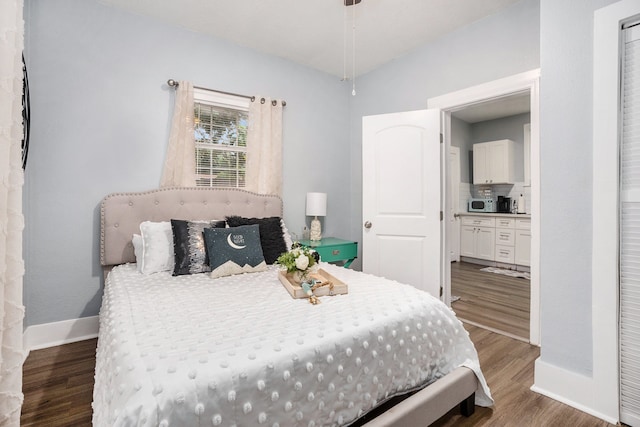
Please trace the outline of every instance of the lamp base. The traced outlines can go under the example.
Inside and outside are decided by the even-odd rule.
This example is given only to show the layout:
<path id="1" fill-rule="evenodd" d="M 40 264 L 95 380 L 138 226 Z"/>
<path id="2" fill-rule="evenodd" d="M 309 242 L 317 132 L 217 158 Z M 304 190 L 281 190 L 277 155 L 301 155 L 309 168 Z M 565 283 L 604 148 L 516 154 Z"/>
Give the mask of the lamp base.
<path id="1" fill-rule="evenodd" d="M 311 223 L 310 234 L 310 240 L 313 241 L 318 241 L 322 239 L 321 228 L 321 224 L 319 220 L 316 215 L 312 221 Z"/>

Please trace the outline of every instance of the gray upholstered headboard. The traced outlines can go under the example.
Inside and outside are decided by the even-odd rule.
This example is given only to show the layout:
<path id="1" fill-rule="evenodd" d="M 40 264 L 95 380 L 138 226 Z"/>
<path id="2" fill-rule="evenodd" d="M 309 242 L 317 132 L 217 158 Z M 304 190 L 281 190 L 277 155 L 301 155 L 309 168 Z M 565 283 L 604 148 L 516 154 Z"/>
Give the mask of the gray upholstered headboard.
<path id="1" fill-rule="evenodd" d="M 102 267 L 106 267 L 129 262 L 136 262 L 131 241 L 133 233 L 140 233 L 139 224 L 144 221 L 168 221 L 172 219 L 195 220 L 222 219 L 230 215 L 261 218 L 276 216 L 282 217 L 283 213 L 282 200 L 276 195 L 262 195 L 239 189 L 197 188 L 182 188 L 174 187 L 134 193 L 116 193 L 108 195 L 102 200 L 101 209 L 100 259 Z"/>

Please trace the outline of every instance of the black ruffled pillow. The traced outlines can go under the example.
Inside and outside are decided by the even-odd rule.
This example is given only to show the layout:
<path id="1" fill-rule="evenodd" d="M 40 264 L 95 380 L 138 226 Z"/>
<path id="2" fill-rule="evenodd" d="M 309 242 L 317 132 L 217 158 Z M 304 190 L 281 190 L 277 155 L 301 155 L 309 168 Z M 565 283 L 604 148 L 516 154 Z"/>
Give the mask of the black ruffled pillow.
<path id="1" fill-rule="evenodd" d="M 202 273 L 211 271 L 207 254 L 207 250 L 203 233 L 204 228 L 225 228 L 225 221 L 193 221 L 177 220 L 171 219 L 171 225 L 173 234 L 174 252 L 175 263 L 173 273 L 174 276 Z"/>
<path id="2" fill-rule="evenodd" d="M 280 217 L 256 218 L 246 218 L 238 216 L 230 216 L 226 218 L 229 226 L 234 227 L 245 225 L 251 225 L 255 224 L 259 225 L 260 240 L 264 257 L 267 264 L 273 264 L 281 254 L 287 251 L 287 247 L 283 235 L 283 231 Z"/>

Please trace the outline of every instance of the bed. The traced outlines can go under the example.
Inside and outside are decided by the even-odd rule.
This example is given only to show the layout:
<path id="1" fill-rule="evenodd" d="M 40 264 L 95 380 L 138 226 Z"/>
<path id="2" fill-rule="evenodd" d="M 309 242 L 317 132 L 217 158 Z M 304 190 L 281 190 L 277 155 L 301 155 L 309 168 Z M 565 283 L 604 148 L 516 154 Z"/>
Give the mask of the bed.
<path id="1" fill-rule="evenodd" d="M 178 276 L 166 272 L 144 275 L 137 271 L 132 238 L 143 221 L 222 219 L 234 215 L 251 218 L 283 217 L 282 201 L 276 196 L 260 195 L 237 189 L 169 188 L 146 192 L 110 194 L 101 203 L 100 259 L 105 273 L 105 287 L 100 319 L 93 406 L 95 426 L 178 426 L 320 426 L 327 425 L 414 426 L 429 425 L 458 404 L 464 415 L 473 413 L 474 405 L 490 406 L 493 402 L 469 336 L 449 308 L 428 294 L 405 285 L 322 262 L 322 268 L 349 285 L 349 294 L 323 297 L 319 306 L 292 299 L 277 278 L 277 266 L 270 266 L 266 271 L 212 278 L 206 273 Z"/>

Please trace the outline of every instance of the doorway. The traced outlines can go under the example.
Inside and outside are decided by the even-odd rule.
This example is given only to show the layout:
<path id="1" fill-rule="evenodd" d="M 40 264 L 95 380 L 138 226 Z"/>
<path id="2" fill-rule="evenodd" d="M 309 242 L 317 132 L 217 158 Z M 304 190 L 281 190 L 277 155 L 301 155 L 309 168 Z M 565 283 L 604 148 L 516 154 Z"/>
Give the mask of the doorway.
<path id="1" fill-rule="evenodd" d="M 539 69 L 498 80 L 428 100 L 428 108 L 438 108 L 442 110 L 442 125 L 444 141 L 442 165 L 444 169 L 442 191 L 446 198 L 442 201 L 445 212 L 451 212 L 452 200 L 451 191 L 448 191 L 451 185 L 449 152 L 451 146 L 461 145 L 452 140 L 456 137 L 456 129 L 459 119 L 467 114 L 487 114 L 487 111 L 520 102 L 526 97 L 529 114 L 530 131 L 529 176 L 526 180 L 528 184 L 528 207 L 531 217 L 529 234 L 530 238 L 530 261 L 529 342 L 536 345 L 540 345 L 539 304 L 539 120 L 538 99 Z M 442 259 L 444 299 L 449 304 L 451 300 L 452 282 L 450 250 L 450 236 L 456 235 L 451 228 L 460 227 L 460 221 L 446 221 L 447 232 L 445 242 L 446 247 L 443 253 L 447 255 Z M 470 150 L 461 148 L 461 181 L 465 181 L 464 175 L 472 173 L 469 163 L 469 157 L 464 157 Z M 464 199 L 472 196 L 471 183 L 467 194 L 464 184 L 460 186 L 460 194 L 458 198 L 461 204 L 462 211 L 466 211 L 466 204 L 462 204 Z M 524 195 L 524 171 L 522 181 Z M 494 115 L 494 120 L 500 117 Z M 500 113 L 504 117 L 505 111 Z M 469 182 L 474 182 L 469 178 Z"/>
<path id="2" fill-rule="evenodd" d="M 530 292 L 528 239 L 523 239 L 523 233 L 530 234 L 530 230 L 516 230 L 516 224 L 530 223 L 530 215 L 526 214 L 530 204 L 530 186 L 526 138 L 530 122 L 530 93 L 526 91 L 465 107 L 451 113 L 451 151 L 458 149 L 464 156 L 451 156 L 450 174 L 452 207 L 457 204 L 462 208 L 454 209 L 454 230 L 449 236 L 450 247 L 462 246 L 462 256 L 451 257 L 451 306 L 462 321 L 520 340 L 529 342 L 530 328 Z M 481 149 L 494 141 L 508 141 L 512 149 L 508 156 L 498 156 L 499 164 L 491 165 L 501 171 L 508 170 L 513 179 L 508 184 L 488 185 L 479 182 L 474 165 L 477 161 L 474 147 Z M 487 198 L 499 201 L 501 213 L 471 214 L 467 212 L 467 201 L 471 198 Z M 490 221 L 490 227 L 478 227 L 476 223 Z M 516 203 L 521 203 L 520 209 L 523 213 L 516 215 Z M 456 169 L 464 169 L 463 175 Z M 454 193 L 457 185 L 459 195 Z"/>

